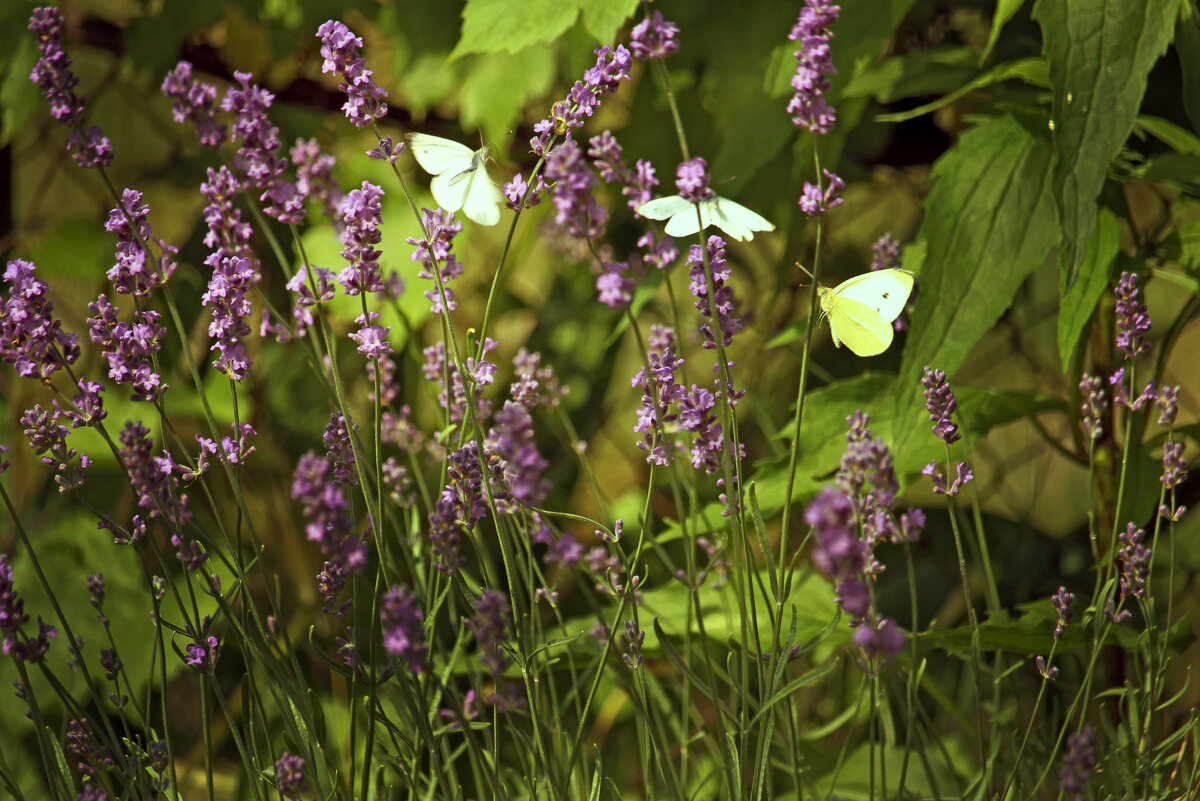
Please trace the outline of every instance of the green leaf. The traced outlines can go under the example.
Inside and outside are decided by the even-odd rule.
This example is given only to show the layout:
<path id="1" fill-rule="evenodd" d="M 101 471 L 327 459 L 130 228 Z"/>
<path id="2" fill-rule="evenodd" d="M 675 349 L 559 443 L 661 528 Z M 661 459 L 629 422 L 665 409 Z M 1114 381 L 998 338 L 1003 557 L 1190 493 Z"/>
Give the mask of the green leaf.
<path id="1" fill-rule="evenodd" d="M 1130 134 L 1145 89 L 1148 72 L 1171 41 L 1179 0 L 1147 0 L 1143 2 L 1114 2 L 1110 0 L 1041 0 L 1034 9 L 1034 18 L 1041 26 L 1054 94 L 1052 108 L 1054 149 L 1057 159 L 1054 171 L 1055 194 L 1060 213 L 1064 248 L 1062 256 L 1069 289 L 1075 281 L 1097 216 L 1095 203 L 1106 177 L 1109 163 Z"/>
<path id="2" fill-rule="evenodd" d="M 514 53 L 535 45 L 551 42 L 573 25 L 579 13 L 579 7 L 574 3 L 557 0 L 527 0 L 516 7 L 510 0 L 468 0 L 464 10 L 462 36 L 451 54 L 451 60 L 470 53 L 487 53 L 503 51 Z"/>
<path id="3" fill-rule="evenodd" d="M 1038 87 L 1049 87 L 1049 66 L 1043 58 L 1031 57 L 1003 64 L 965 84 L 954 91 L 938 99 L 906 111 L 877 115 L 875 119 L 881 122 L 901 122 L 930 113 L 984 87 L 1012 79 L 1019 79 Z"/>
<path id="4" fill-rule="evenodd" d="M 964 134 L 933 168 L 938 181 L 926 201 L 926 215 L 918 236 L 928 248 L 902 364 L 896 401 L 897 451 L 906 452 L 909 441 L 925 432 L 920 380 L 926 364 L 953 376 L 972 348 L 1003 314 L 1025 277 L 1044 262 L 1059 237 L 1050 181 L 1053 152 L 1036 118 L 1027 126 L 1010 115 L 985 119 Z"/>
<path id="5" fill-rule="evenodd" d="M 917 50 L 901 55 L 889 57 L 878 64 L 867 68 L 849 82 L 842 92 L 843 97 L 873 97 L 881 103 L 887 104 L 903 98 L 925 95 L 940 95 L 955 89 L 976 75 L 976 54 L 968 47 L 954 47 L 935 50 Z"/>
<path id="6" fill-rule="evenodd" d="M 1151 134 L 1179 153 L 1194 155 L 1200 155 L 1200 138 L 1193 133 L 1167 120 L 1158 117 L 1147 115 L 1140 115 L 1136 121 L 1136 130 Z"/>
<path id="7" fill-rule="evenodd" d="M 1057 337 L 1060 359 L 1064 369 L 1071 363 L 1071 358 L 1079 339 L 1108 283 L 1110 266 L 1117 253 L 1120 241 L 1120 231 L 1116 216 L 1106 208 L 1100 210 L 1098 225 L 1089 242 L 1086 257 L 1081 267 L 1079 279 L 1070 287 L 1066 287 L 1066 273 L 1059 272 L 1060 307 L 1057 322 Z"/>
<path id="8" fill-rule="evenodd" d="M 1200 130 L 1200 20 L 1189 2 L 1181 6 L 1181 16 L 1176 25 L 1174 44 L 1179 57 L 1182 85 L 1182 99 L 1184 111 L 1194 128 Z"/>
<path id="9" fill-rule="evenodd" d="M 1005 24 L 1011 19 L 1024 3 L 1026 0 L 997 0 L 996 9 L 993 17 L 988 39 L 983 52 L 980 56 L 981 62 L 987 59 L 994 47 Z"/>
<path id="10" fill-rule="evenodd" d="M 546 95 L 550 89 L 554 74 L 554 47 L 531 47 L 516 53 L 493 53 L 477 56 L 472 62 L 459 91 L 461 110 L 461 123 L 466 131 L 477 125 L 483 128 L 486 141 L 500 141 L 520 118 L 521 111 L 529 100 Z"/>
<path id="11" fill-rule="evenodd" d="M 583 15 L 583 21 L 585 29 L 602 44 L 613 44 L 618 31 L 629 17 L 634 14 L 638 6 L 638 0 L 577 0 Z"/>

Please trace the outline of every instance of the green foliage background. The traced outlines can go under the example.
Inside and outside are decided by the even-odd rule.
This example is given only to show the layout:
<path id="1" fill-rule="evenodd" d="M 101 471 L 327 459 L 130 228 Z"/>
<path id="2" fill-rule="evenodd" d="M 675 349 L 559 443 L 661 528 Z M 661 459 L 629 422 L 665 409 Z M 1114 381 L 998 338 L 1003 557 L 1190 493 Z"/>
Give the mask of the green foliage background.
<path id="1" fill-rule="evenodd" d="M 891 443 L 908 501 L 936 504 L 918 473 L 941 447 L 928 433 L 918 378 L 927 364 L 954 378 L 979 477 L 975 490 L 987 513 L 1007 610 L 1046 596 L 1060 583 L 1085 582 L 1087 474 L 1076 458 L 1084 447 L 1076 422 L 1078 375 L 1112 371 L 1110 281 L 1124 269 L 1149 279 L 1156 379 L 1183 385 L 1181 423 L 1194 435 L 1199 414 L 1197 265 L 1200 246 L 1200 24 L 1191 0 L 992 2 L 844 0 L 834 32 L 836 131 L 819 142 L 821 164 L 847 179 L 846 205 L 829 216 L 823 272 L 830 284 L 867 269 L 871 243 L 888 230 L 904 244 L 903 265 L 920 276 L 909 332 L 888 354 L 866 363 L 821 341 L 801 437 L 802 462 L 793 500 L 808 498 L 828 478 L 844 448 L 844 418 L 857 408 L 870 412 L 873 432 Z M 181 248 L 180 290 L 191 311 L 193 353 L 206 353 L 199 184 L 212 160 L 172 118 L 157 86 L 180 57 L 220 85 L 245 70 L 277 95 L 272 117 L 285 139 L 315 137 L 337 156 L 343 189 L 368 180 L 386 187 L 384 260 L 409 278 L 409 293 L 389 319 L 418 418 L 432 431 L 437 415 L 419 376 L 420 348 L 437 339 L 404 240 L 418 231 L 387 173 L 362 154 L 376 143 L 340 117 L 341 94 L 320 72 L 316 26 L 332 17 L 364 37 L 367 63 L 390 94 L 389 132 L 420 131 L 493 145 L 501 175 L 530 170 L 529 128 L 593 61 L 592 48 L 624 39 L 640 5 L 634 0 L 472 0 L 467 2 L 84 2 L 65 4 L 74 67 L 90 100 L 89 119 L 114 140 L 114 181 L 145 192 L 156 234 Z M 778 531 L 807 288 L 793 261 L 811 262 L 814 230 L 795 207 L 801 184 L 815 173 L 811 138 L 797 134 L 786 113 L 797 4 L 663 1 L 652 6 L 680 26 L 681 50 L 667 61 L 692 151 L 708 159 L 716 190 L 767 215 L 777 231 L 729 249 L 748 326 L 731 352 L 748 393 L 740 414 L 754 466 L 750 477 L 776 547 L 795 548 L 799 533 Z M 644 465 L 633 436 L 637 356 L 617 316 L 599 308 L 587 268 L 540 235 L 553 210 L 547 202 L 521 221 L 494 328 L 504 364 L 522 344 L 542 352 L 572 389 L 566 404 L 618 514 L 635 518 Z M 37 262 L 69 330 L 79 332 L 111 261 L 112 242 L 99 227 L 111 204 L 94 174 L 78 170 L 64 151 L 65 137 L 27 77 L 37 52 L 25 26 L 32 4 L 7 2 L 0 10 L 0 136 L 11 164 L 10 216 L 0 252 Z M 312 389 L 302 362 L 258 343 L 244 416 L 261 434 L 252 470 L 254 514 L 275 523 L 269 558 L 296 602 L 298 634 L 313 620 L 319 556 L 308 544 L 288 487 L 297 456 L 314 446 L 331 409 Z M 28 527 L 55 547 L 55 574 L 74 577 L 84 617 L 83 578 L 101 566 L 114 581 L 122 572 L 93 524 L 66 511 L 36 458 L 18 446 L 9 480 Z M 679 151 L 658 83 L 641 66 L 585 131 L 614 130 L 629 160 L 651 158 L 668 193 Z M 508 217 L 496 230 L 470 227 L 461 241 L 460 320 L 479 321 Z M 1104 519 L 1147 521 L 1157 501 L 1156 438 L 1144 431 L 1130 461 L 1131 491 Z M 543 432 L 557 475 L 552 508 L 597 514 L 559 432 Z M 1200 536 L 1193 514 L 1179 528 L 1180 608 L 1194 608 Z M 40 396 L 6 372 L 1 380 L 4 443 L 22 443 L 17 417 Z M 609 238 L 619 259 L 633 250 L 639 229 L 615 192 Z M 129 511 L 112 459 L 80 438 L 98 462 L 93 490 Z M 305 229 L 305 245 L 316 264 L 336 267 L 339 248 L 327 220 Z M 962 624 L 954 598 L 923 579 L 924 605 L 944 628 Z M 952 575 L 951 552 L 935 529 L 924 549 L 921 579 Z M 183 372 L 171 377 L 170 407 L 199 429 L 198 402 Z M 1036 654 L 1051 623 L 1035 613 L 1005 647 Z M 280 299 L 295 262 L 263 272 L 267 292 Z M 110 391 L 105 402 L 114 420 L 148 415 Z M 146 609 L 116 610 L 134 641 Z M 828 589 L 812 589 L 809 611 L 831 609 Z M 219 420 L 233 420 L 225 392 L 213 391 Z M 800 639 L 817 634 L 827 617 L 805 618 Z M 937 644 L 962 649 L 961 629 L 951 628 Z M 21 714 L 7 693 L 0 700 L 5 721 Z M 714 502 L 693 530 L 720 519 Z M 656 321 L 662 308 L 651 299 L 642 318 Z M 340 324 L 347 331 L 357 307 L 347 303 Z M 656 597 L 666 617 L 680 599 Z M 1176 703 L 1184 710 L 1198 699 L 1192 688 Z M 1187 647 L 1193 624 L 1185 620 L 1179 642 Z M 669 520 L 662 542 L 679 533 Z M 12 547 L 5 522 L 0 547 Z"/>

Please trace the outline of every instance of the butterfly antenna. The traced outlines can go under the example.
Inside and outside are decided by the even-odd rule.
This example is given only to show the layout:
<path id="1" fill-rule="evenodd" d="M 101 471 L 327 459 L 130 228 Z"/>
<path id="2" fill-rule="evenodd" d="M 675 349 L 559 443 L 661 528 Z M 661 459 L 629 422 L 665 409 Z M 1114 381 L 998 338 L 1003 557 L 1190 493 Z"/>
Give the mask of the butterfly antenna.
<path id="1" fill-rule="evenodd" d="M 798 261 L 794 265 L 807 274 L 811 278 L 815 278 L 811 272 L 806 268 Z"/>

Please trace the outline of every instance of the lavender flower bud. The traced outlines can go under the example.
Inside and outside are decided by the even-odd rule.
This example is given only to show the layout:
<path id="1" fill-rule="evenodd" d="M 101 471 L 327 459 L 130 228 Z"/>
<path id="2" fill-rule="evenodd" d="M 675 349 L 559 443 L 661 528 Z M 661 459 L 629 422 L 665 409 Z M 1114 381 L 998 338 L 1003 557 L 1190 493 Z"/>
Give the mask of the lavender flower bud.
<path id="1" fill-rule="evenodd" d="M 961 438 L 956 424 L 950 418 L 957 407 L 957 402 L 953 393 L 946 380 L 945 372 L 925 366 L 921 382 L 925 391 L 926 405 L 930 421 L 934 423 L 933 432 L 947 444 L 952 444 Z"/>
<path id="2" fill-rule="evenodd" d="M 1149 349 L 1145 336 L 1151 328 L 1151 322 L 1143 299 L 1141 290 L 1137 285 L 1138 276 L 1133 273 L 1123 272 L 1115 289 L 1116 303 L 1115 309 L 1118 332 L 1115 345 L 1125 354 L 1126 359 L 1131 359 Z"/>

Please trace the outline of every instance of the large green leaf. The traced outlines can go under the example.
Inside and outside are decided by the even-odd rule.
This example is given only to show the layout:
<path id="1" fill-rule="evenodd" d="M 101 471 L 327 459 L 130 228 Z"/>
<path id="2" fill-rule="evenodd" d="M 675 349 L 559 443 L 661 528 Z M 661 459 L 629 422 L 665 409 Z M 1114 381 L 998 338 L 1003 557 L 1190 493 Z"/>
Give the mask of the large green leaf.
<path id="1" fill-rule="evenodd" d="M 1043 58 L 1031 57 L 1001 64 L 994 69 L 979 76 L 937 99 L 912 109 L 877 115 L 876 120 L 882 122 L 901 122 L 921 116 L 956 101 L 961 98 L 987 86 L 1012 79 L 1019 79 L 1035 86 L 1049 88 L 1048 66 Z"/>
<path id="2" fill-rule="evenodd" d="M 1060 308 L 1057 320 L 1057 338 L 1060 357 L 1064 370 L 1068 367 L 1079 338 L 1108 282 L 1109 268 L 1117 253 L 1120 242 L 1120 231 L 1116 216 L 1107 209 L 1101 209 L 1098 225 L 1089 241 L 1087 253 L 1081 269 L 1079 279 L 1072 286 L 1067 287 L 1065 273 L 1060 273 L 1059 287 L 1060 293 Z"/>
<path id="3" fill-rule="evenodd" d="M 1175 30 L 1175 47 L 1178 53 L 1182 84 L 1182 97 L 1184 110 L 1193 127 L 1200 129 L 1200 20 L 1190 4 L 1184 4 L 1181 8 L 1181 15 Z"/>
<path id="4" fill-rule="evenodd" d="M 528 0 L 517 7 L 508 0 L 469 0 L 463 12 L 462 36 L 451 55 L 451 59 L 471 53 L 486 53 L 504 51 L 515 53 L 533 45 L 551 42 L 571 27 L 580 12 L 577 3 L 558 0 Z"/>
<path id="5" fill-rule="evenodd" d="M 926 202 L 926 215 L 918 236 L 929 249 L 919 280 L 919 292 L 901 368 L 897 402 L 897 450 L 906 451 L 909 440 L 923 433 L 920 377 L 926 365 L 954 374 L 975 344 L 1007 309 L 1017 288 L 1029 273 L 1043 264 L 1059 237 L 1050 179 L 1052 160 L 1051 145 L 1035 118 L 1026 125 L 1009 115 L 985 119 L 966 133 L 934 166 L 937 183 Z"/>
<path id="6" fill-rule="evenodd" d="M 1059 207 L 1064 245 L 1063 260 L 1068 289 L 1074 283 L 1096 220 L 1096 202 L 1112 158 L 1129 136 L 1142 99 L 1149 71 L 1172 38 L 1179 0 L 1042 0 L 1033 11 L 1042 29 L 1054 95 L 1052 109 L 1054 148 L 1057 159 L 1054 171 L 1055 196 Z"/>
<path id="7" fill-rule="evenodd" d="M 585 29 L 602 44 L 613 44 L 617 32 L 625 22 L 636 10 L 639 4 L 637 0 L 579 0 Z"/>
<path id="8" fill-rule="evenodd" d="M 582 12 L 584 28 L 602 44 L 611 44 L 617 32 L 637 7 L 637 0 L 527 0 L 517 6 L 508 0 L 468 0 L 463 13 L 462 36 L 450 57 L 455 58 L 469 53 L 518 52 L 528 47 L 553 41 L 570 28 Z"/>

